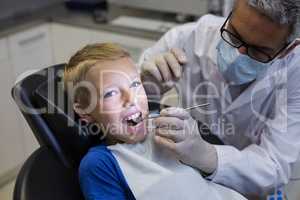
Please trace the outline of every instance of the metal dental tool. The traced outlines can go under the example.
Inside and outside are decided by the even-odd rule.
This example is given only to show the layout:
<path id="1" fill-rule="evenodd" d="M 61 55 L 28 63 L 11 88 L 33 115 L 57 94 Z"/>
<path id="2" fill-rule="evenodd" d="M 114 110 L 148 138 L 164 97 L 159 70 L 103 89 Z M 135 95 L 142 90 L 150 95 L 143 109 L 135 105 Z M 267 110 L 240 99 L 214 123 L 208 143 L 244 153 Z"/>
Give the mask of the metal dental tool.
<path id="1" fill-rule="evenodd" d="M 204 103 L 206 104 L 201 104 L 185 108 L 183 109 L 186 110 L 190 110 L 201 107 L 205 107 L 211 104 L 209 103 Z M 143 120 L 148 119 L 152 119 L 160 117 L 160 113 L 150 113 L 148 116 L 143 119 Z"/>

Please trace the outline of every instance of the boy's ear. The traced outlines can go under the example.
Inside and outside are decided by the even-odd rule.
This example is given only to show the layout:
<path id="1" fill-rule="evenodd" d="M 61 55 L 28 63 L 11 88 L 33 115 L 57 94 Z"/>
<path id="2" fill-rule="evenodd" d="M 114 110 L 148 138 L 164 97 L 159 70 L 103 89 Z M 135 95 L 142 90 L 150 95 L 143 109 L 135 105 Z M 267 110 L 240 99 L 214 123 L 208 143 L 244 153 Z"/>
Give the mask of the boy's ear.
<path id="1" fill-rule="evenodd" d="M 75 112 L 79 115 L 81 119 L 88 123 L 96 122 L 95 121 L 95 120 L 90 113 L 86 113 L 85 111 L 80 104 L 80 103 L 75 102 L 73 105 L 73 108 Z"/>

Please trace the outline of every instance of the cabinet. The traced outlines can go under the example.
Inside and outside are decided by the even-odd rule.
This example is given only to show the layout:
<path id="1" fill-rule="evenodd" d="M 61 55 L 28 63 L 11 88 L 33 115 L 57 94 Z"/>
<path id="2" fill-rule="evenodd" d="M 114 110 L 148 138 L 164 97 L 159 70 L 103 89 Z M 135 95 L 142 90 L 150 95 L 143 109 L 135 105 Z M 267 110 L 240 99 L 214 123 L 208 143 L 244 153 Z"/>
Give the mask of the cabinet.
<path id="1" fill-rule="evenodd" d="M 60 24 L 55 24 L 55 23 L 51 25 L 52 38 L 52 42 L 54 51 L 54 59 L 55 63 L 63 63 L 67 62 L 74 53 L 88 44 L 92 43 L 111 42 L 118 43 L 128 50 L 131 54 L 134 60 L 137 61 L 141 53 L 147 48 L 153 45 L 156 42 L 151 40 L 124 35 L 119 34 L 110 32 L 95 30 L 88 29 L 76 27 Z"/>
<path id="2" fill-rule="evenodd" d="M 50 33 L 48 24 L 44 24 L 25 31 L 17 33 L 8 37 L 8 45 L 9 53 L 13 71 L 12 72 L 12 79 L 15 81 L 21 80 L 25 76 L 35 71 L 52 65 L 53 61 L 51 41 Z M 25 147 L 24 151 L 26 156 L 29 156 L 39 146 L 31 130 L 23 117 L 19 111 L 17 116 L 18 116 L 20 123 L 20 127 L 22 128 L 24 136 L 24 142 Z M 19 142 L 22 143 L 22 141 Z"/>
<path id="3" fill-rule="evenodd" d="M 48 23 L 40 26 L 9 36 L 8 41 L 9 39 L 9 47 L 13 69 L 14 69 L 14 74 L 15 80 L 19 80 L 26 75 L 32 72 L 49 66 L 53 64 L 53 61 L 50 32 Z"/>
<path id="4" fill-rule="evenodd" d="M 1 73 L 0 84 L 1 97 L 0 104 L 0 114 L 1 112 L 0 121 L 0 177 L 7 172 L 12 169 L 21 164 L 25 158 L 24 149 L 25 148 L 23 142 L 24 138 L 21 127 L 19 125 L 19 120 L 17 116 L 17 108 L 11 97 L 10 92 L 13 82 L 12 66 L 11 65 L 8 52 L 8 43 L 6 38 L 0 40 L 0 75 Z"/>

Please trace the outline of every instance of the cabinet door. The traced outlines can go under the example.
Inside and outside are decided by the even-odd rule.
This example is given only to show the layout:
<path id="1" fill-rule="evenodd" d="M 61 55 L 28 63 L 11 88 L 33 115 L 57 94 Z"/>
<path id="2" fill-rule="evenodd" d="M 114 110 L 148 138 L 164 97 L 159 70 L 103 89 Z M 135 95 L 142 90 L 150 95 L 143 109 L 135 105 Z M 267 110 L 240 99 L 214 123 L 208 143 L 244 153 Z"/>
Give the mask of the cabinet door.
<path id="1" fill-rule="evenodd" d="M 0 89 L 1 93 L 0 108 L 0 114 L 1 112 L 0 121 L 0 177 L 5 173 L 21 164 L 25 158 L 24 149 L 24 136 L 23 131 L 20 125 L 19 120 L 16 114 L 17 110 L 15 103 L 14 103 L 10 93 L 13 84 L 13 80 L 12 67 L 10 63 L 7 48 L 7 40 L 3 38 L 0 42 Z"/>
<path id="2" fill-rule="evenodd" d="M 51 66 L 53 64 L 53 60 L 50 35 L 49 25 L 46 24 L 12 35 L 8 38 L 9 49 L 13 70 L 14 80 L 18 81 L 29 74 L 37 70 Z M 19 112 L 18 116 L 22 127 L 24 131 L 25 148 L 25 152 L 27 156 L 28 156 L 39 146 L 31 130 L 23 117 Z"/>
<path id="3" fill-rule="evenodd" d="M 150 40 L 148 39 L 133 37 L 125 35 L 114 33 L 102 31 L 91 31 L 91 42 L 113 42 L 118 43 L 128 50 L 133 58 L 135 62 L 137 62 L 140 56 L 145 49 L 155 44 L 155 41 Z"/>
<path id="4" fill-rule="evenodd" d="M 49 25 L 45 24 L 40 26 L 15 34 L 9 37 L 9 49 L 10 53 L 15 76 L 16 80 L 19 80 L 26 75 L 36 70 L 42 69 L 47 67 L 53 64 L 53 61 L 50 32 L 49 29 Z"/>
<path id="5" fill-rule="evenodd" d="M 55 23 L 51 25 L 52 41 L 54 52 L 54 62 L 58 64 L 59 63 L 66 63 L 75 52 L 82 48 L 89 43 L 90 43 L 90 36 L 91 34 L 89 30 L 84 28 L 74 27 L 66 25 L 60 24 L 55 24 Z"/>

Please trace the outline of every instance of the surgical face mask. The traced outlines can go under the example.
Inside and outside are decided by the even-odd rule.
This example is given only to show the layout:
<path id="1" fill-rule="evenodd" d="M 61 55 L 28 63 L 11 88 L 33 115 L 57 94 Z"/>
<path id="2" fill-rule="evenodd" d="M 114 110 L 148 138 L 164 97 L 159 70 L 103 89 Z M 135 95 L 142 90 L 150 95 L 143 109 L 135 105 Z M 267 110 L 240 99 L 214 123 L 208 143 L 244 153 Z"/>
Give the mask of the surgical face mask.
<path id="1" fill-rule="evenodd" d="M 237 49 L 233 47 L 227 43 L 222 39 L 221 39 L 217 46 L 217 64 L 220 71 L 228 82 L 233 85 L 240 85 L 251 82 L 257 78 L 258 74 L 263 73 L 263 71 L 267 69 L 268 63 L 262 63 L 250 58 L 246 55 L 240 54 Z"/>

